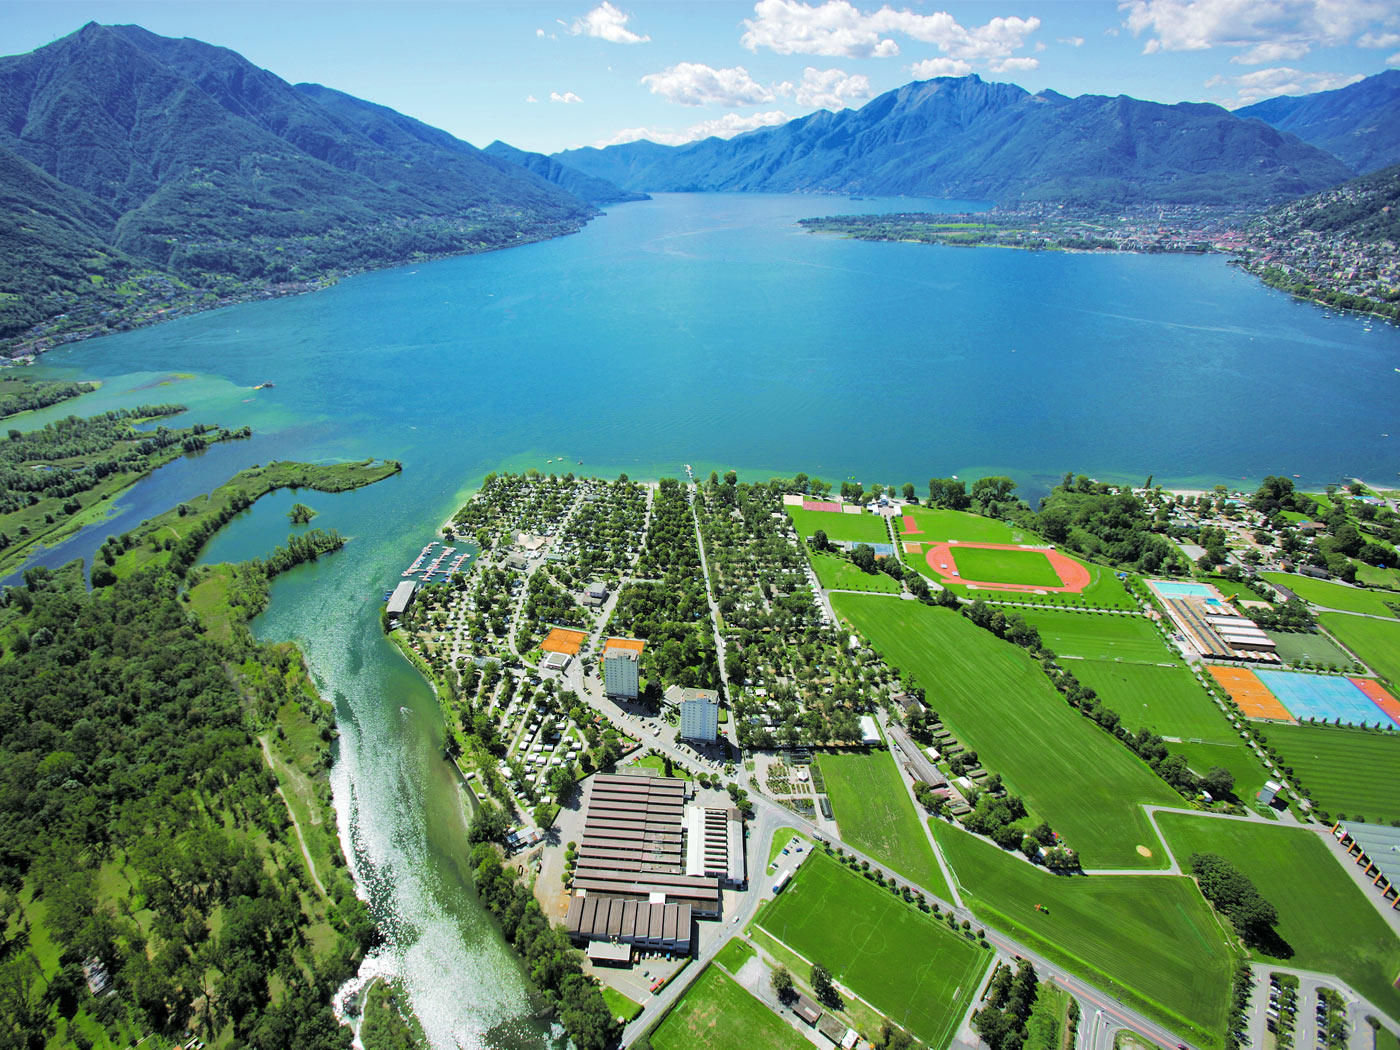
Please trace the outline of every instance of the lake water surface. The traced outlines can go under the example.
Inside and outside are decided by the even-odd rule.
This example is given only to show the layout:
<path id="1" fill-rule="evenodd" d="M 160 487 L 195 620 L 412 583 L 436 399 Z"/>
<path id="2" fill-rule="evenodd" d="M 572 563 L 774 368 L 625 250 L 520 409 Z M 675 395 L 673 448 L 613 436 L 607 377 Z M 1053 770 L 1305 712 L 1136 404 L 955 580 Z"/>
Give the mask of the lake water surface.
<path id="1" fill-rule="evenodd" d="M 470 891 L 459 789 L 439 755 L 440 721 L 431 692 L 379 634 L 379 599 L 437 526 L 491 469 L 528 467 L 649 477 L 734 468 L 750 478 L 803 471 L 826 479 L 924 485 L 931 475 L 1009 473 L 1035 494 L 1067 470 L 1108 479 L 1211 484 L 1286 472 L 1313 486 L 1355 475 L 1394 488 L 1400 466 L 1400 329 L 1296 303 L 1210 256 L 1077 255 L 859 242 L 801 233 L 796 218 L 833 212 L 964 208 L 956 202 L 862 201 L 790 196 L 670 195 L 617 207 L 575 236 L 507 251 L 363 275 L 314 295 L 230 308 L 50 352 L 37 370 L 104 379 L 98 394 L 25 418 L 25 428 L 65 414 L 149 401 L 183 401 L 197 420 L 254 428 L 256 436 L 168 466 L 118 501 L 115 517 L 37 559 L 57 565 L 257 461 L 397 457 L 405 473 L 357 493 L 277 493 L 241 517 L 212 542 L 206 561 L 251 557 L 285 541 L 294 498 L 320 511 L 315 523 L 353 537 L 344 551 L 278 579 L 259 636 L 299 641 L 343 728 L 334 798 L 359 882 L 390 936 L 374 968 L 402 976 L 436 1047 L 542 1046 L 549 1030 L 532 1018 L 525 980 Z"/>

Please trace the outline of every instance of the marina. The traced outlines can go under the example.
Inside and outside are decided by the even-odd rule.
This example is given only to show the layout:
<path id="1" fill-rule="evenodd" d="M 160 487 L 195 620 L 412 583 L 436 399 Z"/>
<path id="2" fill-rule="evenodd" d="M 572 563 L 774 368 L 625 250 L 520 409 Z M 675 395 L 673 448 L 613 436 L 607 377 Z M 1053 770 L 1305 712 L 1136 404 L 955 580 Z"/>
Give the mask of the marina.
<path id="1" fill-rule="evenodd" d="M 476 554 L 475 549 L 470 547 L 463 549 L 433 541 L 424 546 L 414 560 L 401 574 L 402 579 L 414 579 L 421 583 L 445 582 L 455 573 L 468 570 Z"/>

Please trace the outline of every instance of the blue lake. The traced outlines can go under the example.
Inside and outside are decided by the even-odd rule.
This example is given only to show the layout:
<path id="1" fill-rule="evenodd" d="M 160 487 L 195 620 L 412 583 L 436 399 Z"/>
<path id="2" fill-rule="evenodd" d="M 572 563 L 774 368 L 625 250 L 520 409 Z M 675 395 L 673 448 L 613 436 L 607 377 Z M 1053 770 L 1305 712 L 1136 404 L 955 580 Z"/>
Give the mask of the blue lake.
<path id="1" fill-rule="evenodd" d="M 217 484 L 241 466 L 277 458 L 402 460 L 404 474 L 358 493 L 297 495 L 320 512 L 315 524 L 353 537 L 343 552 L 280 578 L 258 633 L 299 641 L 343 728 L 335 780 L 337 808 L 359 880 L 390 935 L 373 968 L 402 976 L 435 1046 L 539 1046 L 549 1030 L 531 1018 L 523 978 L 469 892 L 458 790 L 437 752 L 441 723 L 430 691 L 379 635 L 378 599 L 487 470 L 526 467 L 642 477 L 733 468 L 752 478 L 803 471 L 830 481 L 923 485 L 933 475 L 1007 473 L 1036 495 L 1067 470 L 1117 480 L 1204 485 L 1295 472 L 1307 486 L 1353 476 L 1394 488 L 1400 461 L 1400 329 L 1293 301 L 1212 257 L 1087 255 L 868 243 L 802 233 L 795 219 L 836 212 L 964 208 L 952 202 L 861 201 L 795 196 L 670 195 L 614 208 L 577 235 L 542 244 L 354 277 L 314 295 L 225 309 L 48 353 L 37 371 L 104 379 L 98 394 L 25 418 L 25 428 L 65 414 L 148 401 L 183 401 L 193 419 L 254 428 L 255 437 L 170 465 L 117 501 L 114 517 L 39 558 L 48 565 L 91 554 L 105 537 Z M 261 554 L 287 537 L 290 496 L 269 498 L 234 522 L 205 554 L 215 560 Z"/>

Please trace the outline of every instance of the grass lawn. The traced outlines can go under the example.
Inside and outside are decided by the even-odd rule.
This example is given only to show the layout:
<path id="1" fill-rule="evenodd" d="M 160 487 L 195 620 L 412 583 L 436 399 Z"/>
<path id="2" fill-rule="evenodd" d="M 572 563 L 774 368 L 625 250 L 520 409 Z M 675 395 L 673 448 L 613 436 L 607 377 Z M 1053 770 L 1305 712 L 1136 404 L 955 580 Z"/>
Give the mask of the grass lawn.
<path id="1" fill-rule="evenodd" d="M 1006 550 L 972 547 L 956 547 L 953 551 L 958 569 L 965 580 L 1047 587 L 1059 586 L 1063 583 L 1044 553 L 1036 550 Z"/>
<path id="2" fill-rule="evenodd" d="M 1008 789 L 1022 796 L 1035 818 L 1047 820 L 1079 852 L 1086 867 L 1160 867 L 1166 863 L 1156 835 L 1137 803 L 1178 804 L 1180 797 L 1119 742 L 1067 705 L 1029 655 L 950 610 L 862 595 L 837 595 L 832 598 L 836 611 L 861 631 L 895 668 L 924 686 L 932 706 L 966 747 L 976 751 L 987 769 L 1000 773 Z M 1146 859 L 1136 851 L 1141 844 L 1155 855 Z"/>
<path id="3" fill-rule="evenodd" d="M 1070 993 L 1043 979 L 1038 984 L 1036 997 L 1027 1026 L 1027 1036 L 1024 1044 L 1025 1050 L 1060 1050 L 1063 1037 Z"/>
<path id="4" fill-rule="evenodd" d="M 1058 655 L 1082 657 L 1088 659 L 1118 659 L 1154 663 L 1178 659 L 1167 647 L 1158 629 L 1144 617 L 1047 609 L 1018 611 L 1026 621 L 1037 628 L 1044 644 Z"/>
<path id="5" fill-rule="evenodd" d="M 1211 698 L 1186 667 L 1135 663 L 1086 660 L 1064 664 L 1082 683 L 1095 689 L 1106 704 L 1120 714 L 1124 725 L 1134 730 L 1147 725 L 1160 734 L 1189 740 L 1230 741 L 1238 739 L 1237 732 Z"/>
<path id="6" fill-rule="evenodd" d="M 809 560 L 823 588 L 872 592 L 895 593 L 900 592 L 900 584 L 884 572 L 868 574 L 843 557 L 809 551 Z"/>
<path id="7" fill-rule="evenodd" d="M 716 954 L 714 961 L 722 966 L 731 974 L 737 974 L 746 962 L 756 955 L 755 949 L 745 940 L 735 936 Z"/>
<path id="8" fill-rule="evenodd" d="M 1400 590 L 1400 570 L 1393 568 L 1383 568 L 1354 561 L 1357 568 L 1357 580 L 1364 585 L 1392 590 Z"/>
<path id="9" fill-rule="evenodd" d="M 1258 593 L 1247 581 L 1231 581 L 1220 575 L 1207 574 L 1198 577 L 1201 581 L 1214 586 L 1227 601 L 1239 598 L 1247 600 L 1263 600 L 1263 596 Z"/>
<path id="10" fill-rule="evenodd" d="M 956 541 L 969 542 L 1031 544 L 1043 542 L 1036 534 L 997 519 L 984 517 L 966 512 L 934 508 L 906 507 L 900 513 L 914 518 L 918 532 L 904 535 L 901 515 L 895 518 L 896 533 L 901 537 L 932 542 Z"/>
<path id="11" fill-rule="evenodd" d="M 1392 984 L 1400 970 L 1400 939 L 1375 910 L 1375 905 L 1346 874 L 1314 831 L 1162 812 L 1158 822 L 1184 868 L 1191 852 L 1211 852 L 1226 858 L 1254 882 L 1262 896 L 1272 903 L 1280 916 L 1276 929 L 1293 954 L 1270 956 L 1255 952 L 1257 958 L 1280 961 L 1287 966 L 1336 974 L 1393 1016 L 1400 1016 L 1400 990 Z"/>
<path id="12" fill-rule="evenodd" d="M 947 1046 L 968 1004 L 979 990 L 981 975 L 991 963 L 991 954 L 873 883 L 849 871 L 823 853 L 812 856 L 786 890 L 766 906 L 756 920 L 758 925 L 807 959 L 825 964 L 837 981 L 933 1048 Z"/>
<path id="13" fill-rule="evenodd" d="M 1244 743 L 1237 738 L 1233 743 L 1211 742 L 1172 743 L 1167 745 L 1171 752 L 1181 754 L 1194 772 L 1203 776 L 1213 767 L 1225 768 L 1231 772 L 1235 779 L 1234 793 L 1246 805 L 1250 804 L 1269 777 L 1260 761 Z"/>
<path id="14" fill-rule="evenodd" d="M 695 1047 L 705 1047 L 711 1050 L 804 1050 L 810 1045 L 805 1038 L 733 980 L 715 967 L 707 967 L 651 1035 L 650 1041 L 655 1050 L 690 1050 Z"/>
<path id="15" fill-rule="evenodd" d="M 824 752 L 817 759 L 843 840 L 945 900 L 951 895 L 891 754 L 882 748 L 865 751 Z"/>
<path id="16" fill-rule="evenodd" d="M 798 534 L 804 538 L 809 538 L 818 530 L 824 531 L 829 539 L 871 543 L 886 543 L 891 542 L 884 517 L 870 513 L 850 514 L 828 511 L 810 511 L 791 506 L 785 508 L 791 518 Z"/>
<path id="17" fill-rule="evenodd" d="M 1345 670 L 1354 667 L 1354 661 L 1325 635 L 1282 631 L 1267 631 L 1268 636 L 1276 643 L 1277 654 L 1289 665 L 1298 666 L 1305 660 L 1317 665 Z M 1338 614 L 1324 614 L 1335 619 L 1356 619 Z M 1400 640 L 1400 625 L 1396 626 L 1396 637 Z"/>
<path id="18" fill-rule="evenodd" d="M 1400 733 L 1381 734 L 1343 727 L 1277 724 L 1266 728 L 1267 741 L 1279 751 L 1281 765 L 1293 768 L 1314 803 L 1334 816 L 1342 812 L 1355 819 L 1387 823 L 1400 817 L 1400 794 L 1395 790 L 1400 781 Z"/>
<path id="19" fill-rule="evenodd" d="M 1386 604 L 1386 599 L 1397 600 L 1395 595 L 1372 592 L 1341 584 L 1298 575 L 1270 572 L 1260 574 L 1264 579 L 1287 588 L 1307 601 L 1322 607 L 1394 618 L 1398 614 Z"/>
<path id="20" fill-rule="evenodd" d="M 1219 1047 L 1228 1007 L 1232 958 L 1219 925 L 1190 879 L 1165 875 L 1074 877 L 1056 876 L 1028 864 L 943 822 L 933 821 L 934 831 L 974 912 L 983 920 L 1034 947 L 1037 951 L 1167 1025 L 1196 1046 Z M 1048 911 L 1035 911 L 1035 904 L 1042 904 Z"/>
<path id="21" fill-rule="evenodd" d="M 642 1006 L 621 992 L 604 984 L 601 988 L 604 999 L 613 1015 L 624 1023 L 628 1022 L 641 1011 Z"/>
<path id="22" fill-rule="evenodd" d="M 1367 664 L 1391 683 L 1400 688 L 1400 622 L 1395 623 L 1339 614 L 1324 614 L 1320 619 L 1322 626 L 1353 651 Z"/>

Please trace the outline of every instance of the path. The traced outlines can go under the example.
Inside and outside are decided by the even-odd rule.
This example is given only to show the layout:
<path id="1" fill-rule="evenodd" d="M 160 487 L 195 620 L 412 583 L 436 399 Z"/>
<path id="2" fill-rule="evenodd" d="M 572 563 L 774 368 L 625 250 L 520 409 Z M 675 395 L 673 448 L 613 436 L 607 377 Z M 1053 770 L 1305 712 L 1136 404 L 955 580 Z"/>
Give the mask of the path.
<path id="1" fill-rule="evenodd" d="M 321 897 L 328 897 L 327 892 L 318 875 L 304 838 L 301 827 L 280 783 L 276 790 L 284 805 L 291 820 L 295 834 L 312 881 Z M 270 769 L 277 775 L 277 767 L 266 736 L 266 734 L 258 737 L 263 753 L 265 761 Z"/>

